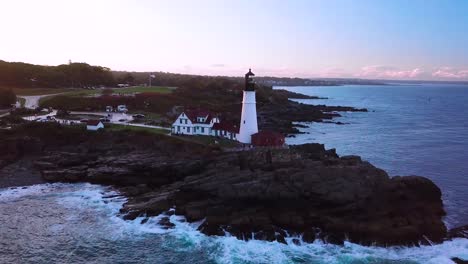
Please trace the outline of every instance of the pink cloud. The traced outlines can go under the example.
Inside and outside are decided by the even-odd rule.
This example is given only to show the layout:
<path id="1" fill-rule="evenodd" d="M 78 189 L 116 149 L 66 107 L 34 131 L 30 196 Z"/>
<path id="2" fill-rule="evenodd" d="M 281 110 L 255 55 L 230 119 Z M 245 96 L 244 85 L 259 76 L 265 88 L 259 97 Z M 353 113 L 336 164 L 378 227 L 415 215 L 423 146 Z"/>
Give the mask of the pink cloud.
<path id="1" fill-rule="evenodd" d="M 316 77 L 327 78 L 347 77 L 351 76 L 351 74 L 344 69 L 340 68 L 329 68 L 324 70 L 323 70 L 316 74 Z"/>
<path id="2" fill-rule="evenodd" d="M 389 66 L 375 65 L 377 66 L 367 66 L 362 68 L 360 73 L 355 74 L 355 77 L 365 78 L 398 79 L 409 79 L 421 77 L 425 72 L 419 68 L 408 70 L 401 70 L 397 68 Z"/>
<path id="3" fill-rule="evenodd" d="M 434 77 L 443 78 L 455 79 L 468 78 L 468 70 L 461 70 L 455 69 L 451 67 L 441 67 L 436 71 L 432 73 L 433 78 Z"/>

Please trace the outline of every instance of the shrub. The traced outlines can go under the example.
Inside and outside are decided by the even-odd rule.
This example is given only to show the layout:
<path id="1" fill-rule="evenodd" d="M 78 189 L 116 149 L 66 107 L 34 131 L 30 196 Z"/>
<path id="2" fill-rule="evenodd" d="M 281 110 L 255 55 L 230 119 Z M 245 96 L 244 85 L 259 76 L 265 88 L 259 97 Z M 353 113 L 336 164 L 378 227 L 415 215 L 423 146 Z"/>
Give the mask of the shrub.
<path id="1" fill-rule="evenodd" d="M 16 96 L 16 94 L 10 89 L 0 89 L 0 107 L 11 107 L 11 105 L 15 104 L 17 99 Z"/>

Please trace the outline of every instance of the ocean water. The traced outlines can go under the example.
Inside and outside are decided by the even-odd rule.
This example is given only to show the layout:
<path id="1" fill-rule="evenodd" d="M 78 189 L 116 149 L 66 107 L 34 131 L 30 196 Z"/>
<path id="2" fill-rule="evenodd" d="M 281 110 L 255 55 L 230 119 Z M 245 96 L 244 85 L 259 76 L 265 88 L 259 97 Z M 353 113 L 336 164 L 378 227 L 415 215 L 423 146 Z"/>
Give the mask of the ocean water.
<path id="1" fill-rule="evenodd" d="M 453 263 L 450 258 L 457 257 L 468 260 L 468 239 L 458 239 L 431 246 L 409 247 L 367 247 L 349 243 L 339 246 L 317 241 L 313 243 L 293 243 L 293 239 L 301 241 L 299 236 L 287 238 L 288 244 L 252 240 L 243 242 L 231 236 L 217 237 L 207 237 L 196 230 L 200 223 L 187 223 L 183 217 L 170 216 L 170 221 L 176 225 L 174 229 L 166 230 L 157 224 L 161 216 L 151 218 L 142 225 L 143 217 L 130 221 L 124 221 L 119 215 L 119 209 L 126 200 L 109 187 L 81 183 L 77 184 L 46 184 L 20 188 L 0 189 L 0 263 L 97 263 L 253 263 L 335 263 L 366 264 L 375 263 L 402 264 L 431 263 L 436 264 Z M 335 147 L 340 154 L 357 154 L 388 171 L 392 175 L 418 174 L 430 177 L 442 188 L 449 215 L 446 220 L 448 225 L 467 224 L 467 135 L 467 89 L 458 87 L 365 87 L 287 88 L 299 92 L 331 97 L 318 102 L 331 105 L 347 105 L 370 108 L 370 113 L 345 113 L 339 120 L 349 125 L 312 124 L 303 131 L 310 133 L 287 139 L 289 143 L 320 142 L 330 148 Z M 318 101 L 303 100 L 304 104 Z"/>
<path id="2" fill-rule="evenodd" d="M 86 184 L 45 184 L 24 188 L 0 190 L 0 263 L 97 263 L 101 264 L 114 263 L 293 263 L 350 263 L 355 264 L 366 263 L 431 263 L 435 264 L 452 263 L 450 258 L 457 257 L 468 259 L 468 239 L 457 239 L 433 246 L 407 247 L 366 247 L 351 243 L 340 246 L 317 242 L 309 244 L 292 242 L 293 237 L 289 238 L 286 245 L 275 242 L 255 241 L 240 241 L 233 237 L 208 237 L 195 230 L 200 223 L 189 224 L 181 217 L 171 216 L 170 221 L 176 225 L 174 229 L 166 230 L 157 225 L 160 216 L 153 218 L 141 225 L 142 217 L 132 221 L 124 221 L 118 215 L 119 210 L 125 201 L 123 197 L 105 198 L 116 194 L 112 189 L 96 185 Z"/>
<path id="3" fill-rule="evenodd" d="M 307 104 L 317 104 L 351 106 L 361 108 L 366 108 L 371 112 L 357 113 L 339 113 L 343 116 L 332 121 L 341 121 L 347 125 L 313 123 L 300 130 L 306 133 L 286 140 L 290 144 L 300 144 L 308 142 L 320 142 L 328 148 L 336 148 L 338 155 L 357 155 L 388 172 L 392 176 L 418 175 L 430 178 L 441 188 L 445 207 L 448 214 L 445 220 L 448 227 L 455 227 L 468 224 L 468 86 L 454 85 L 389 85 L 387 86 L 348 86 L 326 87 L 297 87 L 281 88 L 309 95 L 317 95 L 329 99 L 311 100 L 294 100 Z"/>

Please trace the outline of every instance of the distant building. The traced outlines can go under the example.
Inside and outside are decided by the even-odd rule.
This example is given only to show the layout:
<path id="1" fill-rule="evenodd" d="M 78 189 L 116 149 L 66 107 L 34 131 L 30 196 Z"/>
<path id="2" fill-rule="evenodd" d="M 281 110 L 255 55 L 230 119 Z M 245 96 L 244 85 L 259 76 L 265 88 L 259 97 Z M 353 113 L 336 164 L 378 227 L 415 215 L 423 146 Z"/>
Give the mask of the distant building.
<path id="1" fill-rule="evenodd" d="M 274 146 L 279 147 L 283 146 L 285 143 L 285 138 L 283 134 L 271 131 L 261 131 L 257 133 L 256 133 L 251 136 L 252 145 L 262 147 L 270 147 Z"/>
<path id="2" fill-rule="evenodd" d="M 90 131 L 96 131 L 100 129 L 104 129 L 104 124 L 99 120 L 90 120 L 88 121 L 87 122 L 87 130 Z"/>
<path id="3" fill-rule="evenodd" d="M 171 134 L 190 135 L 206 135 L 208 136 L 212 135 L 212 128 L 215 123 L 219 123 L 219 118 L 209 111 L 201 109 L 196 109 L 192 110 L 187 110 L 181 113 L 172 125 Z"/>
<path id="4" fill-rule="evenodd" d="M 232 140 L 236 140 L 237 142 L 237 135 L 239 132 L 239 127 L 231 123 L 224 121 L 220 121 L 222 122 L 216 123 L 214 124 L 212 128 L 212 136 L 226 138 Z"/>

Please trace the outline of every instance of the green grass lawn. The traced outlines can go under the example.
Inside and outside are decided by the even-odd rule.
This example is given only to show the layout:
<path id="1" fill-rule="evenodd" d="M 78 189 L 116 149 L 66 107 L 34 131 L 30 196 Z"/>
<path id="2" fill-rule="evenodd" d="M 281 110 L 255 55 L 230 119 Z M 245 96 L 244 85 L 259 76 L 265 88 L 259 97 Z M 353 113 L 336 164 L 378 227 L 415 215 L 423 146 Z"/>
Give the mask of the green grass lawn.
<path id="1" fill-rule="evenodd" d="M 128 125 L 114 124 L 105 124 L 105 128 L 106 130 L 115 131 L 144 131 L 149 133 L 160 134 L 165 134 L 165 135 L 169 134 L 170 131 L 168 130 L 153 128 L 143 127 L 132 126 Z"/>
<path id="2" fill-rule="evenodd" d="M 87 96 L 97 94 L 101 94 L 102 89 L 95 89 L 67 88 L 20 88 L 10 87 L 16 94 L 22 96 L 44 95 L 53 94 L 64 93 L 71 96 Z M 139 86 L 134 87 L 120 88 L 110 88 L 116 93 L 126 94 L 137 93 L 149 92 L 160 93 L 170 93 L 176 88 L 169 87 L 153 86 L 149 87 Z M 0 89 L 11 89 L 8 87 L 0 87 Z"/>
<path id="3" fill-rule="evenodd" d="M 79 90 L 83 90 L 81 89 L 61 88 L 11 88 L 15 93 L 16 95 L 23 96 L 45 95 L 50 94 L 54 94 L 68 92 L 73 92 Z M 7 87 L 6 87 L 2 87 L 1 89 L 11 89 Z"/>
<path id="4" fill-rule="evenodd" d="M 162 93 L 164 94 L 171 93 L 175 88 L 156 86 L 147 87 L 143 86 L 134 86 L 136 87 L 118 88 L 113 88 L 114 93 L 121 94 L 141 93 L 147 92 L 156 93 Z"/>

